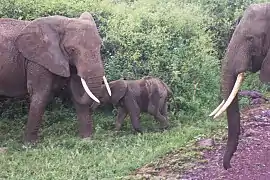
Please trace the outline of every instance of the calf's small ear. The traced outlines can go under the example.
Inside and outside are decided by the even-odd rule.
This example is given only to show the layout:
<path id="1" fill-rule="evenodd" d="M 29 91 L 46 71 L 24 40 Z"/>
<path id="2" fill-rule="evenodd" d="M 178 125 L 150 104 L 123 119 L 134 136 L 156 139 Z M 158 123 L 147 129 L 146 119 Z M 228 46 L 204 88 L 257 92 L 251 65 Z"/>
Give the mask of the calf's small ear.
<path id="1" fill-rule="evenodd" d="M 113 93 L 112 92 L 111 101 L 113 104 L 118 104 L 118 103 L 125 95 L 127 91 L 128 87 L 128 86 L 125 80 L 118 80 L 114 81 L 110 83 L 110 87 Z"/>

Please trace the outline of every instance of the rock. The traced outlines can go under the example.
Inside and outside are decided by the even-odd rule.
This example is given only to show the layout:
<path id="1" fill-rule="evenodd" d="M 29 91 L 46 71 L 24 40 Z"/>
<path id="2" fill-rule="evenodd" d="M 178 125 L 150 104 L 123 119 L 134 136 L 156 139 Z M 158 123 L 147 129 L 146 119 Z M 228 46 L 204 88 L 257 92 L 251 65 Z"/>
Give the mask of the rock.
<path id="1" fill-rule="evenodd" d="M 243 134 L 244 137 L 248 137 L 252 136 L 256 134 L 256 131 L 252 130 L 253 129 L 250 129 L 246 130 Z"/>
<path id="2" fill-rule="evenodd" d="M 256 91 L 242 90 L 244 91 L 240 91 L 239 94 L 240 96 L 244 96 L 254 99 L 259 98 L 263 98 L 263 95 L 260 93 Z"/>
<path id="3" fill-rule="evenodd" d="M 266 103 L 266 100 L 261 98 L 255 98 L 257 99 L 252 99 L 250 103 L 252 105 L 261 104 Z"/>
<path id="4" fill-rule="evenodd" d="M 0 149 L 0 153 L 4 153 L 8 151 L 6 150 L 9 148 L 3 147 L 1 148 Z"/>
<path id="5" fill-rule="evenodd" d="M 214 140 L 212 139 L 201 139 L 203 140 L 199 140 L 196 144 L 200 147 L 210 147 L 214 145 Z"/>
<path id="6" fill-rule="evenodd" d="M 268 100 L 269 102 L 269 99 L 265 97 L 260 93 L 256 91 L 240 91 L 239 94 L 241 96 L 245 96 L 249 98 L 250 100 L 250 105 L 262 104 L 267 102 Z"/>

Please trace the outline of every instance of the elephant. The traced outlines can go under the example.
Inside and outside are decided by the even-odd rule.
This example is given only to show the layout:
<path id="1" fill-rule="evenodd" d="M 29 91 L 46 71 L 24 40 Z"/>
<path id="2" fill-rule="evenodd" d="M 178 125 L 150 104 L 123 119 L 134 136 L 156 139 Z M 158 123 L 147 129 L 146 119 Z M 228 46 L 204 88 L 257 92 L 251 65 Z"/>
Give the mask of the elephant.
<path id="1" fill-rule="evenodd" d="M 133 128 L 136 132 L 142 133 L 142 130 L 140 126 L 139 117 L 141 112 L 147 112 L 153 116 L 154 116 L 155 120 L 159 121 L 162 129 L 166 129 L 169 125 L 167 114 L 168 99 L 172 96 L 172 92 L 168 86 L 162 81 L 158 78 L 151 76 L 145 76 L 140 79 L 134 80 L 127 80 L 121 79 L 109 82 L 109 87 L 111 90 L 112 94 L 110 97 L 106 91 L 106 85 L 103 85 L 100 100 L 100 105 L 104 105 L 110 103 L 117 107 L 117 114 L 115 126 L 116 131 L 119 131 L 124 120 L 128 114 L 129 114 Z"/>
<path id="2" fill-rule="evenodd" d="M 240 116 L 238 98 L 238 92 L 244 79 L 245 72 L 249 71 L 253 73 L 260 71 L 259 77 L 262 83 L 266 83 L 270 82 L 270 24 L 269 20 L 270 16 L 270 3 L 262 3 L 258 4 L 252 4 L 247 7 L 234 31 L 231 39 L 227 47 L 221 69 L 221 85 L 223 101 L 221 103 L 209 116 L 219 117 L 226 110 L 228 127 L 228 136 L 226 148 L 223 158 L 223 166 L 226 170 L 232 167 L 230 161 L 237 149 L 240 132 Z"/>
<path id="3" fill-rule="evenodd" d="M 106 78 L 100 51 L 102 40 L 100 36 L 95 22 L 92 16 L 89 12 L 83 12 L 80 17 L 72 18 L 56 15 L 38 18 L 31 21 L 8 18 L 0 18 L 0 95 L 11 98 L 18 97 L 29 96 L 30 100 L 30 105 L 28 114 L 28 118 L 23 138 L 25 143 L 36 143 L 38 139 L 38 133 L 45 109 L 48 103 L 53 97 L 56 92 L 67 86 L 71 93 L 72 101 L 75 107 L 79 125 L 79 134 L 81 138 L 89 138 L 92 134 L 92 119 L 89 107 L 89 103 L 94 102 L 100 103 L 99 99 L 102 83 L 108 83 Z M 86 95 L 92 99 L 86 103 L 80 101 L 80 97 Z M 111 95 L 110 89 L 107 89 L 107 93 Z"/>

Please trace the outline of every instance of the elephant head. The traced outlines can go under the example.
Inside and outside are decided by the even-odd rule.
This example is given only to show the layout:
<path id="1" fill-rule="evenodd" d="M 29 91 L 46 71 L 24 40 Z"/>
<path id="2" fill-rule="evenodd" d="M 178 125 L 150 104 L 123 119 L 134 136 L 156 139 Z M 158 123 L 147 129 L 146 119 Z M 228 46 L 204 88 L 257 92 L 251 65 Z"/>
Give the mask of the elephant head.
<path id="1" fill-rule="evenodd" d="M 244 78 L 244 72 L 248 71 L 255 72 L 260 71 L 260 80 L 263 82 L 270 82 L 270 8 L 270 3 L 263 3 L 261 4 L 253 4 L 248 7 L 243 14 L 243 16 L 236 28 L 228 45 L 224 60 L 222 63 L 222 68 L 221 81 L 223 100 L 221 104 L 210 114 L 210 116 L 215 115 L 214 118 L 218 117 L 223 112 L 226 110 L 227 114 L 228 128 L 228 134 L 227 147 L 223 159 L 223 167 L 226 169 L 231 168 L 230 161 L 237 148 L 240 131 L 240 115 L 238 101 L 238 91 Z"/>
<path id="2" fill-rule="evenodd" d="M 128 89 L 128 86 L 126 81 L 124 80 L 117 80 L 109 83 L 109 87 L 110 87 L 112 93 L 111 98 L 108 94 L 106 90 L 106 85 L 103 85 L 102 88 L 102 95 L 100 99 L 101 103 L 111 103 L 115 105 L 118 104 L 121 99 L 125 96 Z"/>
<path id="3" fill-rule="evenodd" d="M 18 49 L 27 60 L 34 62 L 42 66 L 54 74 L 64 77 L 70 77 L 72 67 L 76 70 L 76 74 L 79 78 L 79 82 L 83 85 L 78 85 L 84 88 L 85 91 L 95 102 L 100 103 L 96 96 L 100 96 L 100 89 L 103 81 L 107 83 L 105 76 L 103 64 L 101 58 L 100 50 L 102 42 L 101 38 L 99 35 L 97 27 L 93 18 L 90 13 L 85 12 L 78 18 L 69 18 L 61 16 L 52 16 L 39 18 L 32 21 L 22 30 L 15 43 Z M 111 93 L 109 87 L 107 90 L 110 95 Z"/>

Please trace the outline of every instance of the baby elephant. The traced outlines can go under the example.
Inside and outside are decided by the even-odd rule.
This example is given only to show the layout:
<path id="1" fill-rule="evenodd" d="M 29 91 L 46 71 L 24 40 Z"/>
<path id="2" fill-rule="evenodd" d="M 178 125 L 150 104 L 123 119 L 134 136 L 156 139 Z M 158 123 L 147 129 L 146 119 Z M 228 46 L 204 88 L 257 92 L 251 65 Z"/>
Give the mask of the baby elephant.
<path id="1" fill-rule="evenodd" d="M 102 89 L 102 96 L 100 100 L 102 104 L 111 103 L 118 108 L 116 123 L 116 130 L 120 129 L 123 122 L 128 113 L 131 119 L 132 125 L 135 131 L 142 133 L 139 120 L 140 114 L 142 112 L 147 112 L 152 115 L 153 115 L 156 120 L 160 122 L 161 128 L 163 129 L 167 128 L 169 124 L 167 116 L 167 101 L 172 95 L 172 93 L 168 86 L 158 78 L 147 76 L 141 79 L 137 80 L 118 80 L 110 82 L 109 85 L 112 93 L 112 97 L 109 96 L 105 86 Z"/>

